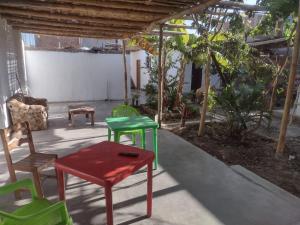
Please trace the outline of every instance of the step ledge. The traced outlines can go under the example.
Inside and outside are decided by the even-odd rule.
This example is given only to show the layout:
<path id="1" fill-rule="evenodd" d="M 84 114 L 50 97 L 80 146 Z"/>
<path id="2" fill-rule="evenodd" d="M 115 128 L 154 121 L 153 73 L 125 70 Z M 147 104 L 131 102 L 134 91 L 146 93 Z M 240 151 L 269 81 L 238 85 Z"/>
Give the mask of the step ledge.
<path id="1" fill-rule="evenodd" d="M 286 200 L 290 202 L 299 202 L 300 200 L 298 197 L 288 192 L 274 184 L 261 177 L 249 170 L 239 165 L 233 165 L 229 167 L 235 172 L 246 179 L 270 192 L 271 192 L 280 198 Z"/>

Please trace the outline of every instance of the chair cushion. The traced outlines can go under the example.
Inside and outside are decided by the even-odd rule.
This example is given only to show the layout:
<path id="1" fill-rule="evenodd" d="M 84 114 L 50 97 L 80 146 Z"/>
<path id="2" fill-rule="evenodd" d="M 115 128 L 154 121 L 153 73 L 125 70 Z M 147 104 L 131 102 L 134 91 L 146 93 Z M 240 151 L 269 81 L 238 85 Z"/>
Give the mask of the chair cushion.
<path id="1" fill-rule="evenodd" d="M 26 121 L 29 122 L 31 130 L 38 130 L 47 129 L 48 110 L 47 101 L 46 99 L 38 99 L 22 95 L 23 94 L 16 94 L 8 99 L 7 102 L 7 106 L 9 110 L 13 124 Z M 26 104 L 29 103 L 31 104 Z"/>
<path id="2" fill-rule="evenodd" d="M 56 225 L 60 223 L 61 221 L 61 217 L 59 213 L 60 212 L 54 212 L 47 215 L 38 216 L 28 221 L 21 221 L 18 223 L 14 220 L 8 219 L 4 219 L 2 223 L 0 223 L 2 225 Z M 16 216 L 25 216 L 39 212 L 39 210 L 49 207 L 51 204 L 48 200 L 44 199 L 35 199 L 30 203 L 23 206 L 14 211 L 12 214 Z"/>

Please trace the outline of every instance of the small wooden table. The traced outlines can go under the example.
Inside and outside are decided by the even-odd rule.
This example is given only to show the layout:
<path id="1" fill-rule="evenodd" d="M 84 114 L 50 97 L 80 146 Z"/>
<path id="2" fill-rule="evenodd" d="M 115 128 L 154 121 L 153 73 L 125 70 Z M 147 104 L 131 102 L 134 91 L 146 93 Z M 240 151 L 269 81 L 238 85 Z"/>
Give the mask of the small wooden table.
<path id="1" fill-rule="evenodd" d="M 89 118 L 89 114 L 91 118 L 91 125 L 94 126 L 94 119 L 95 109 L 92 107 L 88 105 L 69 105 L 68 108 L 68 113 L 69 121 L 71 121 L 71 124 L 74 125 L 74 115 L 79 114 L 83 114 L 87 117 L 85 118 Z"/>
<path id="2" fill-rule="evenodd" d="M 57 171 L 59 190 L 59 195 L 61 200 L 65 200 L 65 194 L 64 173 L 71 174 L 80 178 L 99 185 L 105 188 L 107 223 L 109 225 L 113 225 L 113 214 L 112 191 L 112 187 L 119 182 L 131 175 L 144 166 L 147 165 L 147 216 L 151 218 L 152 210 L 152 166 L 154 158 L 153 152 L 149 151 L 142 151 L 135 147 L 119 144 L 112 142 L 105 141 L 80 150 L 77 152 L 56 160 L 55 164 Z M 128 157 L 119 155 L 120 152 L 134 152 L 138 153 L 138 157 Z"/>
<path id="3" fill-rule="evenodd" d="M 152 129 L 153 133 L 153 147 L 155 154 L 155 169 L 157 169 L 158 163 L 158 149 L 157 136 L 157 132 L 158 124 L 147 116 L 134 116 L 130 117 L 109 117 L 104 120 L 106 121 L 108 128 L 108 140 L 111 140 L 111 133 L 113 130 L 114 134 L 114 141 L 118 143 L 119 141 L 119 132 L 124 131 L 137 130 L 141 129 L 142 131 L 142 137 L 143 149 L 146 149 L 146 143 L 145 130 L 148 129 Z"/>

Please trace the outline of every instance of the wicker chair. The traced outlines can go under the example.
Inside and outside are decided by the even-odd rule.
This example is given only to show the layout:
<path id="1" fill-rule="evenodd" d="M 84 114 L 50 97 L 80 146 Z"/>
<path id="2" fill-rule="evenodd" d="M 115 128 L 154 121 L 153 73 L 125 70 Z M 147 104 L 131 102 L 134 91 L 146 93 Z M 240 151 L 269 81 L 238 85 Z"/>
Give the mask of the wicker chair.
<path id="1" fill-rule="evenodd" d="M 32 130 L 40 130 L 47 129 L 48 125 L 48 108 L 47 99 L 29 97 L 19 93 L 11 97 L 7 100 L 7 106 L 9 110 L 13 124 L 25 122 L 27 121 L 29 123 L 31 131 Z"/>

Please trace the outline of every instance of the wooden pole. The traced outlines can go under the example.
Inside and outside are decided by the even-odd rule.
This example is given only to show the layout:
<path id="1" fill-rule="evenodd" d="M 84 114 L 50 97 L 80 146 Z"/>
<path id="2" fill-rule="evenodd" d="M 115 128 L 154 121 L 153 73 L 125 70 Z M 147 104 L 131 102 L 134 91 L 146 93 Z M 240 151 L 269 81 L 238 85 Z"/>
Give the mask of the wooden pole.
<path id="1" fill-rule="evenodd" d="M 291 64 L 290 68 L 290 72 L 287 90 L 286 100 L 285 101 L 284 110 L 281 123 L 279 138 L 277 147 L 276 152 L 276 156 L 279 156 L 283 154 L 285 145 L 285 142 L 287 130 L 289 119 L 290 109 L 292 101 L 294 85 L 295 77 L 296 79 L 297 67 L 299 54 L 300 34 L 300 0 L 299 0 L 298 17 L 297 25 L 296 30 L 296 37 L 294 41 L 294 45 Z"/>
<path id="2" fill-rule="evenodd" d="M 161 91 L 162 75 L 163 71 L 162 70 L 162 55 L 163 37 L 163 24 L 160 24 L 159 31 L 160 29 L 159 36 L 159 48 L 158 65 L 158 101 L 158 108 L 157 117 L 157 121 L 159 125 L 159 128 L 161 125 L 161 107 L 162 103 L 161 100 L 161 96 L 162 92 Z"/>
<path id="3" fill-rule="evenodd" d="M 162 70 L 161 77 L 161 84 L 160 82 L 161 88 L 160 87 L 161 93 L 161 108 L 160 113 L 161 111 L 161 115 L 160 117 L 162 121 L 164 118 L 164 111 L 165 95 L 165 91 L 166 73 L 166 66 L 165 68 L 166 62 L 167 53 L 166 51 L 166 47 L 163 42 L 162 51 L 161 69 Z M 162 33 L 165 34 L 165 31 Z"/>
<path id="4" fill-rule="evenodd" d="M 123 55 L 124 71 L 124 82 L 125 94 L 125 98 L 124 100 L 125 104 L 128 104 L 128 79 L 127 70 L 126 55 L 126 42 L 127 41 L 123 40 Z"/>
<path id="5" fill-rule="evenodd" d="M 210 86 L 210 76 L 211 58 L 210 51 L 208 48 L 208 60 L 205 69 L 205 87 L 204 98 L 201 112 L 200 119 L 200 123 L 198 132 L 198 136 L 203 136 L 204 134 L 205 125 L 206 115 L 208 103 L 208 94 Z"/>

